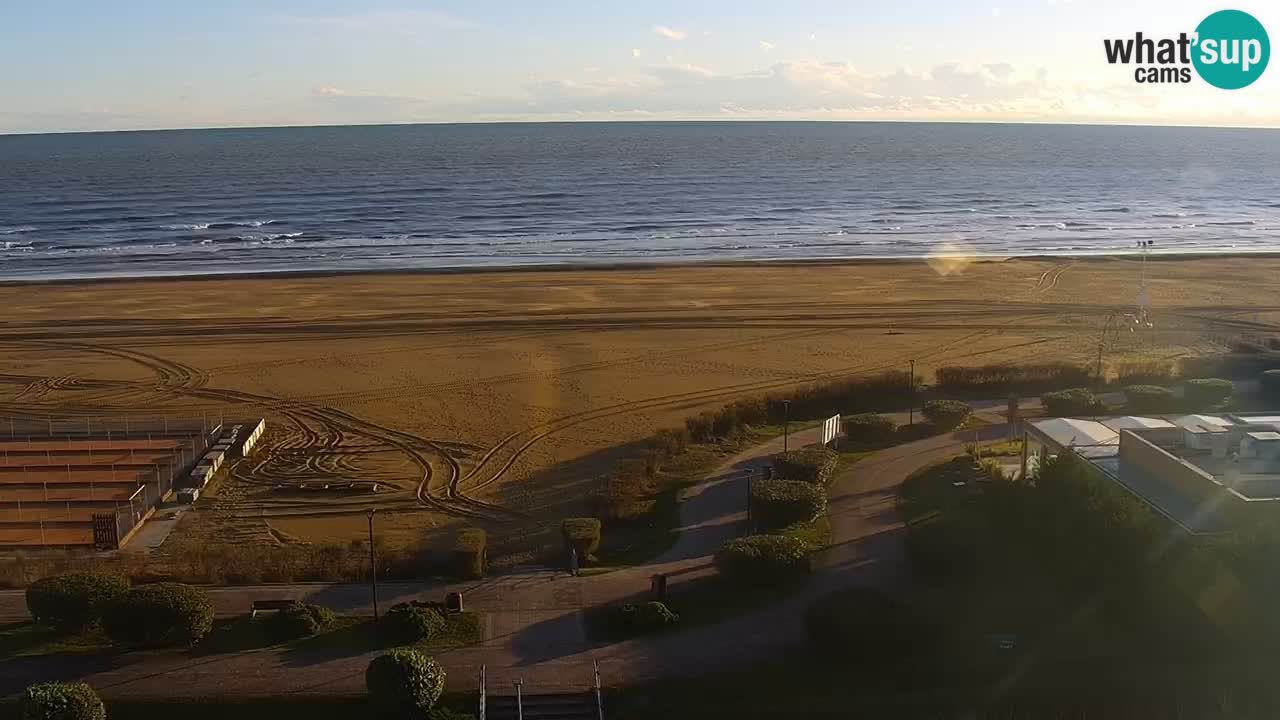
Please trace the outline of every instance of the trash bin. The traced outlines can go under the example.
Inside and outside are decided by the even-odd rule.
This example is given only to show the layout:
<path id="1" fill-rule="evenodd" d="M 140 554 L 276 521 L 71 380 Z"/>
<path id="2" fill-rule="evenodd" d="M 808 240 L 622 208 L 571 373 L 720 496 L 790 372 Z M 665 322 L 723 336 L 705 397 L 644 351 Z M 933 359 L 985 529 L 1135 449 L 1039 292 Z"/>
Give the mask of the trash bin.
<path id="1" fill-rule="evenodd" d="M 463 595 L 459 592 L 448 592 L 445 597 L 445 604 L 447 611 L 452 612 L 459 613 L 463 611 Z"/>

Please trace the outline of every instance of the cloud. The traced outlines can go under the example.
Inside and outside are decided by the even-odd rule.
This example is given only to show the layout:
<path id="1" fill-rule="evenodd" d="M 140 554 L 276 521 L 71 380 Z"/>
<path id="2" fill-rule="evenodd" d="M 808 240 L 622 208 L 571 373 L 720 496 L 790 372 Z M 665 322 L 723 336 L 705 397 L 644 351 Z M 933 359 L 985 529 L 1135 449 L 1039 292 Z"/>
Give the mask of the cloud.
<path id="1" fill-rule="evenodd" d="M 636 58 L 637 59 L 641 57 L 642 51 L 638 48 L 631 48 L 631 54 L 632 58 Z"/>
<path id="2" fill-rule="evenodd" d="M 764 40 L 759 40 L 759 46 L 763 51 L 767 52 L 771 51 L 776 48 L 776 45 L 768 41 Z"/>
<path id="3" fill-rule="evenodd" d="M 651 29 L 658 35 L 673 41 L 681 41 L 687 38 L 688 32 L 675 29 L 662 25 L 656 25 Z"/>
<path id="4" fill-rule="evenodd" d="M 456 15 L 432 10 L 406 9 L 374 10 L 356 13 L 325 15 L 273 15 L 266 18 L 269 23 L 313 29 L 327 29 L 347 33 L 370 33 L 386 35 L 419 36 L 472 27 L 473 23 Z"/>

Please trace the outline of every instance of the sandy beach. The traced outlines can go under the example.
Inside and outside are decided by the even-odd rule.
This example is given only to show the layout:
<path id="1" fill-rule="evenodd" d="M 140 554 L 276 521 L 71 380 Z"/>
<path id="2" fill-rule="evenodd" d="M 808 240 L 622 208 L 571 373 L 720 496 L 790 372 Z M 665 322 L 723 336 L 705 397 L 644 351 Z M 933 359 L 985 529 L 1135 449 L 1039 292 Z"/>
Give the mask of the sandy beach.
<path id="1" fill-rule="evenodd" d="M 0 412 L 38 415 L 207 414 L 229 418 L 266 417 L 271 431 L 253 465 L 215 483 L 207 499 L 178 528 L 182 540 L 234 543 L 345 542 L 363 536 L 367 506 L 389 510 L 380 525 L 392 542 L 409 542 L 463 520 L 500 528 L 511 520 L 560 517 L 578 507 L 620 446 L 737 397 L 779 390 L 815 380 L 915 365 L 927 383 L 935 366 L 1003 361 L 1093 361 L 1107 317 L 1135 305 L 1142 272 L 1138 258 L 771 264 L 614 269 L 123 281 L 0 285 Z M 1154 328 L 1109 343 L 1107 362 L 1136 357 L 1172 358 L 1209 350 L 1241 332 L 1266 332 L 1280 321 L 1275 284 L 1280 258 L 1153 259 L 1145 267 Z M 374 496 L 281 492 L 275 480 L 299 475 L 376 481 L 382 488 Z"/>

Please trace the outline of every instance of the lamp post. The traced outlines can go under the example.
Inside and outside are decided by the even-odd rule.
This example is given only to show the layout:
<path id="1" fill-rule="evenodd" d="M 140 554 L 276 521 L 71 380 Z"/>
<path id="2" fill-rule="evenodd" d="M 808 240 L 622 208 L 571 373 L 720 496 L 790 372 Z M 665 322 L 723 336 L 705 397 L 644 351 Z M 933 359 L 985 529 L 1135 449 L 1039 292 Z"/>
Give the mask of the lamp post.
<path id="1" fill-rule="evenodd" d="M 377 590 L 376 567 L 373 524 L 376 509 L 371 507 L 368 511 L 369 550 L 371 573 L 371 585 L 374 616 L 375 625 L 378 621 L 379 617 Z"/>
<path id="2" fill-rule="evenodd" d="M 788 452 L 789 436 L 789 412 L 790 400 L 782 400 L 784 407 L 784 453 Z"/>

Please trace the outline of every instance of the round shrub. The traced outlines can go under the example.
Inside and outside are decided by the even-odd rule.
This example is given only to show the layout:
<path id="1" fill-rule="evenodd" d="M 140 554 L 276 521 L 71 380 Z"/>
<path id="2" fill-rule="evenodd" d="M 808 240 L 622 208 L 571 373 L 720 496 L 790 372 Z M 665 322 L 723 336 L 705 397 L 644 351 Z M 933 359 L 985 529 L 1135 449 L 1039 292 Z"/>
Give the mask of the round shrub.
<path id="1" fill-rule="evenodd" d="M 838 454 L 823 446 L 812 446 L 775 455 L 771 462 L 777 478 L 781 479 L 823 484 L 829 481 L 838 463 Z"/>
<path id="2" fill-rule="evenodd" d="M 397 648 L 375 658 L 369 665 L 366 672 L 366 685 L 370 702 L 389 715 L 406 718 L 426 718 L 443 692 L 446 674 L 442 667 L 432 658 L 412 648 Z"/>
<path id="3" fill-rule="evenodd" d="M 923 404 L 922 412 L 926 419 L 937 428 L 943 431 L 953 430 L 961 426 L 968 419 L 972 412 L 970 406 L 963 402 L 955 400 L 930 400 Z"/>
<path id="4" fill-rule="evenodd" d="M 190 646 L 203 638 L 211 630 L 213 619 L 213 606 L 204 590 L 178 583 L 157 583 L 132 587 L 104 616 L 104 627 L 112 639 L 123 644 L 150 647 Z"/>
<path id="5" fill-rule="evenodd" d="M 892 418 L 882 415 L 868 413 L 842 417 L 843 432 L 848 439 L 855 442 L 874 443 L 885 442 L 893 438 L 897 430 L 897 425 Z"/>
<path id="6" fill-rule="evenodd" d="M 782 535 L 754 535 L 726 541 L 716 553 L 715 564 L 722 574 L 736 581 L 748 583 L 766 583 L 794 578 L 810 571 L 809 546 L 798 538 Z"/>
<path id="7" fill-rule="evenodd" d="M 74 573 L 43 578 L 33 583 L 26 591 L 26 604 L 31 615 L 37 623 L 50 626 L 61 632 L 75 633 L 82 632 L 98 624 L 105 610 L 127 592 L 130 582 L 120 575 L 98 573 Z"/>
<path id="8" fill-rule="evenodd" d="M 1167 388 L 1150 385 L 1135 385 L 1124 388 L 1127 407 L 1130 412 L 1141 413 L 1158 413 L 1173 412 L 1177 403 L 1177 398 L 1173 392 Z"/>
<path id="9" fill-rule="evenodd" d="M 1229 380 L 1218 378 L 1200 378 L 1186 381 L 1184 385 L 1184 396 L 1187 404 L 1192 411 L 1214 409 L 1231 397 L 1234 389 L 1233 383 Z"/>
<path id="10" fill-rule="evenodd" d="M 1089 390 L 1085 388 L 1074 388 L 1045 394 L 1040 397 L 1046 414 L 1057 417 L 1089 414 L 1099 406 L 1096 396 Z"/>
<path id="11" fill-rule="evenodd" d="M 24 720 L 106 720 L 106 707 L 94 690 L 86 683 L 66 683 L 54 682 L 29 686 L 21 697 L 19 705 L 19 719 Z"/>
<path id="12" fill-rule="evenodd" d="M 765 531 L 779 529 L 798 523 L 813 521 L 826 511 L 827 499 L 822 486 L 806 482 L 783 480 L 759 480 L 752 483 L 750 497 L 753 519 L 757 527 Z"/>
<path id="13" fill-rule="evenodd" d="M 599 519 L 593 518 L 567 518 L 563 520 L 561 528 L 566 547 L 576 549 L 579 562 L 584 564 L 590 560 L 599 547 L 601 539 L 601 524 Z"/>
<path id="14" fill-rule="evenodd" d="M 1280 401 L 1280 369 L 1275 369 L 1262 372 L 1259 376 L 1259 382 L 1262 393 L 1268 400 L 1275 401 Z"/>
<path id="15" fill-rule="evenodd" d="M 295 602 L 277 612 L 268 619 L 268 626 L 273 636 L 282 639 L 293 639 L 312 636 L 330 627 L 336 618 L 333 611 L 325 607 Z"/>
<path id="16" fill-rule="evenodd" d="M 928 651 L 937 638 L 937 629 L 909 607 L 878 590 L 866 587 L 852 587 L 824 595 L 809 606 L 804 615 L 806 634 L 817 650 L 829 658 L 845 662 L 873 664 L 915 658 Z"/>
<path id="17" fill-rule="evenodd" d="M 386 615 L 388 631 L 397 641 L 406 644 L 411 644 L 437 637 L 444 631 L 447 622 L 442 612 L 436 608 L 404 603 L 393 606 Z"/>
<path id="18" fill-rule="evenodd" d="M 452 564 L 455 575 L 463 579 L 480 579 L 486 575 L 488 566 L 487 543 L 487 534 L 485 530 L 480 528 L 465 528 L 459 532 L 455 540 L 452 552 Z"/>

